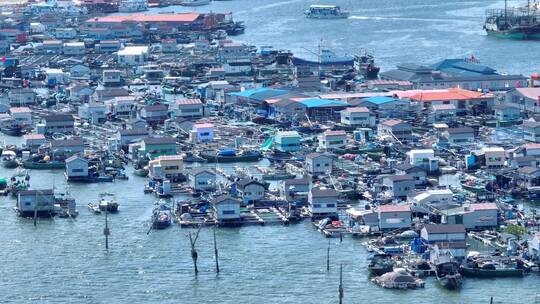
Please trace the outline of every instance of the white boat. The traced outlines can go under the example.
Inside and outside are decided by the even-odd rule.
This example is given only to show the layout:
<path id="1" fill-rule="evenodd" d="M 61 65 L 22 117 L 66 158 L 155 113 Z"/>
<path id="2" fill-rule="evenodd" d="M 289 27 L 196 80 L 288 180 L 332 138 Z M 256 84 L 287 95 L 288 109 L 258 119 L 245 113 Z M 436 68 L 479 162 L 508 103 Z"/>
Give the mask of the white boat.
<path id="1" fill-rule="evenodd" d="M 211 0 L 184 0 L 180 2 L 179 5 L 186 6 L 201 6 L 205 5 L 210 4 Z"/>
<path id="2" fill-rule="evenodd" d="M 332 5 L 311 5 L 308 10 L 304 11 L 307 18 L 320 19 L 344 19 L 349 17 L 349 11 L 341 8 L 340 6 Z"/>

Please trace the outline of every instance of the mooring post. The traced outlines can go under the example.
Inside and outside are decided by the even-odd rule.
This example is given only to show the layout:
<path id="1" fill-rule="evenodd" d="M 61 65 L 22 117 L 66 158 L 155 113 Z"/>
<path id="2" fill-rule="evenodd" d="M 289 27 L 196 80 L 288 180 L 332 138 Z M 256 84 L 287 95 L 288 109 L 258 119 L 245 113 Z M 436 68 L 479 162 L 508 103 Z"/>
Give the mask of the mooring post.
<path id="1" fill-rule="evenodd" d="M 342 264 L 340 264 L 340 277 L 339 290 L 338 288 L 339 294 L 339 304 L 342 304 L 343 300 L 344 292 L 343 288 L 342 273 Z"/>
<path id="2" fill-rule="evenodd" d="M 327 250 L 327 264 L 326 262 L 327 273 L 330 269 L 330 241 L 329 239 Z"/>
<path id="3" fill-rule="evenodd" d="M 218 252 L 216 238 L 216 225 L 213 230 L 214 246 L 215 259 L 216 267 L 216 273 L 218 273 L 220 272 L 218 256 Z"/>
<path id="4" fill-rule="evenodd" d="M 103 232 L 105 236 L 105 246 L 107 251 L 109 249 L 109 245 L 108 238 L 110 234 L 110 231 L 108 227 L 108 209 L 107 211 L 108 206 L 108 204 L 105 209 L 105 227 Z"/>

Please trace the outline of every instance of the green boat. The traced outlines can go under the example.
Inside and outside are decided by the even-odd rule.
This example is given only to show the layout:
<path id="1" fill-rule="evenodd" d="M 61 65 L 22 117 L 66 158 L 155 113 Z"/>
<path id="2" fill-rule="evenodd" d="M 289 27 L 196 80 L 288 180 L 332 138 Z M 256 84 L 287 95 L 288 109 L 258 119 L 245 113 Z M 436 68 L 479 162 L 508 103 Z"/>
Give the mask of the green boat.
<path id="1" fill-rule="evenodd" d="M 198 155 L 210 162 L 224 163 L 241 162 L 253 162 L 261 160 L 263 156 L 260 151 L 241 151 L 240 153 L 236 153 L 236 151 L 232 150 L 221 150 L 214 153 L 206 153 L 202 152 Z"/>
<path id="2" fill-rule="evenodd" d="M 493 267 L 485 265 L 484 268 L 469 267 L 462 265 L 460 269 L 461 274 L 466 277 L 483 278 L 511 277 L 523 277 L 525 272 L 524 269 L 508 268 L 497 268 L 492 265 Z"/>
<path id="3" fill-rule="evenodd" d="M 486 11 L 486 17 L 484 27 L 488 35 L 499 38 L 519 40 L 540 40 L 540 12 L 537 6 L 529 2 L 526 6 L 515 8 L 508 8 L 506 0 L 504 9 L 490 9 Z"/>
<path id="4" fill-rule="evenodd" d="M 26 160 L 24 161 L 23 162 L 23 167 L 27 169 L 42 170 L 65 169 L 65 162 L 56 161 L 50 162 L 37 162 Z"/>
<path id="5" fill-rule="evenodd" d="M 483 256 L 479 253 L 475 251 L 471 251 L 464 262 L 460 267 L 460 272 L 464 277 L 486 278 L 509 277 L 523 277 L 526 269 L 523 260 L 516 258 L 503 257 Z"/>

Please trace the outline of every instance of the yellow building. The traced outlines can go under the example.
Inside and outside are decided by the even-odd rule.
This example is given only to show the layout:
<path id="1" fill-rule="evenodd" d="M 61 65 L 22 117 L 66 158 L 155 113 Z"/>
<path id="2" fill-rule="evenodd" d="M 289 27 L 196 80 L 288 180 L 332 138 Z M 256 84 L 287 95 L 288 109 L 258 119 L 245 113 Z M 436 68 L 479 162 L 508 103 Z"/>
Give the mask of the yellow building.
<path id="1" fill-rule="evenodd" d="M 166 178 L 173 179 L 181 175 L 184 169 L 183 164 L 183 157 L 180 155 L 162 155 L 153 160 L 150 161 L 148 165 L 149 174 L 153 177 Z"/>

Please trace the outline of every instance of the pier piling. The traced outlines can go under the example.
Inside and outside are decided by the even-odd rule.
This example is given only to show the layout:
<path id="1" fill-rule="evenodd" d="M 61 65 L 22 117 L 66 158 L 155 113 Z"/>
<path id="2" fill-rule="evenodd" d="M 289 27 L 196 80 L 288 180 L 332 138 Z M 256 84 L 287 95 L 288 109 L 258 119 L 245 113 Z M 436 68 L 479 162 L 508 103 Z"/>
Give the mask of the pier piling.
<path id="1" fill-rule="evenodd" d="M 327 250 L 327 261 L 326 265 L 327 271 L 328 273 L 330 270 L 330 241 L 329 239 Z"/>
<path id="2" fill-rule="evenodd" d="M 342 304 L 343 302 L 344 292 L 343 287 L 342 272 L 343 266 L 344 265 L 340 264 L 340 280 L 338 292 L 339 292 L 339 304 Z"/>
<path id="3" fill-rule="evenodd" d="M 216 273 L 218 273 L 220 272 L 218 256 L 218 252 L 216 238 L 216 225 L 213 230 L 214 248 L 215 259 L 216 267 Z"/>
<path id="4" fill-rule="evenodd" d="M 108 227 L 108 215 L 107 208 L 105 208 L 105 227 L 103 232 L 105 236 L 105 247 L 107 251 L 109 248 L 109 243 L 108 238 L 110 234 L 110 229 Z"/>

